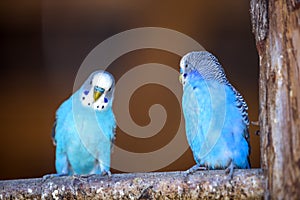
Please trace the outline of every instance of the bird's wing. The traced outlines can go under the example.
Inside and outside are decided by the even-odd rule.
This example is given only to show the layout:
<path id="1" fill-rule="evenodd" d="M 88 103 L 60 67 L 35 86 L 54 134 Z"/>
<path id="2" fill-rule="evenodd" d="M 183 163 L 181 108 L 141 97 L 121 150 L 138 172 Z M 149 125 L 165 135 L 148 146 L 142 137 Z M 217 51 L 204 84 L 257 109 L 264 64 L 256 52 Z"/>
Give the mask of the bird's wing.
<path id="1" fill-rule="evenodd" d="M 56 116 L 52 129 L 52 139 L 55 146 L 57 142 L 56 140 L 57 130 L 65 126 L 58 126 L 57 124 L 58 120 L 60 123 L 65 121 L 66 118 L 69 113 L 71 112 L 72 108 L 72 98 L 68 98 L 70 99 L 65 100 L 61 105 L 56 112 Z"/>
<path id="2" fill-rule="evenodd" d="M 70 127 L 68 123 L 72 123 L 67 119 L 72 111 L 72 99 L 70 96 L 70 98 L 63 102 L 56 112 L 56 117 L 52 130 L 52 136 L 53 142 L 56 146 L 56 169 L 58 174 L 67 174 L 71 171 L 69 162 L 67 158 L 65 146 L 65 141 L 66 133 L 68 133 Z"/>
<path id="3" fill-rule="evenodd" d="M 56 126 L 57 120 L 55 119 L 52 129 L 52 134 L 51 134 L 54 147 L 55 145 L 56 147 L 56 141 L 55 137 L 56 133 Z"/>
<path id="4" fill-rule="evenodd" d="M 249 124 L 248 114 L 247 109 L 248 111 L 248 107 L 245 101 L 240 93 L 231 85 L 229 85 L 229 87 L 232 91 L 234 95 L 234 97 L 235 105 L 239 112 L 239 117 L 240 115 L 242 119 L 244 124 L 240 127 L 242 127 L 238 133 L 243 135 L 241 136 L 244 137 L 248 145 L 248 149 L 247 158 L 248 160 L 246 168 L 249 168 L 250 166 L 249 155 L 251 150 L 250 145 L 250 137 L 248 128 Z"/>
<path id="5" fill-rule="evenodd" d="M 244 123 L 248 126 L 250 122 L 249 121 L 248 114 L 247 112 L 248 108 L 247 104 L 241 94 L 229 83 L 228 84 L 230 88 L 231 86 L 231 88 L 234 93 L 236 97 L 236 104 L 241 113 L 241 114 L 243 118 Z"/>
<path id="6" fill-rule="evenodd" d="M 114 122 L 112 128 L 113 132 L 111 140 L 112 145 L 111 146 L 111 151 L 113 151 L 114 146 L 116 138 L 116 124 L 115 119 L 113 116 Z"/>
<path id="7" fill-rule="evenodd" d="M 71 110 L 71 101 L 72 100 L 68 99 L 66 101 L 62 103 L 60 107 L 58 109 L 56 113 L 56 115 L 54 123 L 52 127 L 52 135 L 51 133 L 52 139 L 54 146 L 56 146 L 57 140 L 56 142 L 56 137 L 57 121 L 59 117 L 60 121 L 66 118 L 66 116 Z"/>

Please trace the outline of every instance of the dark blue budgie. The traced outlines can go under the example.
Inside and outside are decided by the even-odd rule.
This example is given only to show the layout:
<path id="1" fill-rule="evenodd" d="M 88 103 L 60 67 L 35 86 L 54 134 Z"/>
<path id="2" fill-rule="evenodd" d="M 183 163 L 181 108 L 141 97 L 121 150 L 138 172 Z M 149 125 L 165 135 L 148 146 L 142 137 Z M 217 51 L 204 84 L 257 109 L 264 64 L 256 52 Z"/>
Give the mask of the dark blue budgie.
<path id="1" fill-rule="evenodd" d="M 78 91 L 77 91 L 59 107 L 56 113 L 56 120 L 53 129 L 53 139 L 56 146 L 56 167 L 57 175 L 72 175 L 76 174 L 80 175 L 99 174 L 106 174 L 110 175 L 110 160 L 112 144 L 115 136 L 115 132 L 116 124 L 114 114 L 112 110 L 112 106 L 114 94 L 114 79 L 112 75 L 105 71 L 100 70 L 91 74 Z"/>
<path id="2" fill-rule="evenodd" d="M 249 157 L 250 150 L 249 143 L 249 136 L 248 129 L 249 123 L 247 111 L 248 109 L 247 105 L 243 98 L 239 93 L 229 82 L 221 65 L 215 56 L 206 51 L 201 51 L 197 52 L 191 52 L 182 57 L 180 64 L 180 80 L 183 86 L 182 108 L 185 119 L 186 131 L 187 139 L 193 153 L 194 158 L 197 164 L 187 171 L 192 172 L 200 168 L 211 169 L 226 169 L 226 173 L 229 173 L 232 179 L 234 168 L 250 168 Z"/>

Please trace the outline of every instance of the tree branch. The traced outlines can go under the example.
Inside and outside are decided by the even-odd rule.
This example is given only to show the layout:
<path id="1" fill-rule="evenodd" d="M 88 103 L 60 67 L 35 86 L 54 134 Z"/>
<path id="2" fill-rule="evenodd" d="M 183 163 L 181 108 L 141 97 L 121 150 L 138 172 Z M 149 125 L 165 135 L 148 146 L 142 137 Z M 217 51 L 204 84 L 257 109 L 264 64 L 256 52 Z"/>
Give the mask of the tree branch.
<path id="1" fill-rule="evenodd" d="M 243 198 L 262 199 L 264 192 L 264 177 L 261 169 L 252 169 L 250 170 L 235 170 L 233 179 L 231 181 L 223 170 L 200 171 L 190 175 L 183 172 L 142 173 L 132 174 L 115 174 L 110 177 L 103 177 L 96 175 L 92 175 L 87 177 L 79 176 L 56 177 L 47 179 L 43 182 L 42 178 L 34 179 L 12 180 L 4 181 L 0 181 L 0 199 L 10 199 L 14 198 L 23 199 L 60 199 L 64 198 L 69 199 L 90 199 L 94 198 L 99 199 L 156 199 L 160 198 L 165 199 L 188 199 L 209 198 L 213 199 L 220 198 L 234 198 L 239 199 Z"/>

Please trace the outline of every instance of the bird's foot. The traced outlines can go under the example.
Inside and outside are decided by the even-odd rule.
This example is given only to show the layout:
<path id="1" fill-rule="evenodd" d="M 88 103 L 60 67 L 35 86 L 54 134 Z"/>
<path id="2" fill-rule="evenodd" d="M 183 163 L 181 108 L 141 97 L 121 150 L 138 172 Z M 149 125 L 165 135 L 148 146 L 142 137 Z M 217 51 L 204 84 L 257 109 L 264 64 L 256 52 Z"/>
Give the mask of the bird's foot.
<path id="1" fill-rule="evenodd" d="M 108 171 L 103 171 L 101 172 L 101 176 L 106 176 L 111 177 L 111 173 L 109 169 Z"/>
<path id="2" fill-rule="evenodd" d="M 72 175 L 72 180 L 73 184 L 80 182 L 83 183 L 88 183 L 88 180 L 87 179 L 94 174 L 85 174 L 81 175 L 77 174 L 73 174 L 75 175 Z"/>
<path id="3" fill-rule="evenodd" d="M 191 174 L 199 170 L 206 170 L 209 168 L 202 166 L 201 166 L 198 164 L 195 165 L 189 169 L 187 170 L 186 171 L 187 174 Z"/>
<path id="4" fill-rule="evenodd" d="M 111 172 L 109 171 L 103 171 L 101 172 L 96 172 L 89 174 L 80 175 L 79 177 L 79 175 L 75 175 L 77 179 L 78 178 L 85 178 L 86 179 L 91 177 L 95 175 L 106 176 L 111 177 Z"/>
<path id="5" fill-rule="evenodd" d="M 236 165 L 231 161 L 233 160 L 231 160 L 228 166 L 225 170 L 225 174 L 228 174 L 231 180 L 233 178 L 233 174 L 234 170 L 236 167 Z"/>
<path id="6" fill-rule="evenodd" d="M 46 174 L 48 175 L 44 175 L 42 178 L 42 181 L 43 183 L 49 179 L 51 179 L 55 177 L 67 176 L 69 174 Z"/>
<path id="7" fill-rule="evenodd" d="M 82 175 L 76 175 L 76 178 L 86 178 L 84 179 L 91 178 L 89 177 L 96 175 L 94 174 L 84 174 Z"/>

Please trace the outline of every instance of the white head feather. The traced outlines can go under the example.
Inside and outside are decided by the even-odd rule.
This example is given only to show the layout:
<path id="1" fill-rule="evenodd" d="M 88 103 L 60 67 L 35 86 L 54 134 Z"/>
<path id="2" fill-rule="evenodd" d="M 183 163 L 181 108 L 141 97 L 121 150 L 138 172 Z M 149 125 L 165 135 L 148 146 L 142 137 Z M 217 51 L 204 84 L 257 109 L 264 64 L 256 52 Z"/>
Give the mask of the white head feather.
<path id="1" fill-rule="evenodd" d="M 109 73 L 105 71 L 101 70 L 97 71 L 96 71 L 90 75 L 81 88 L 81 101 L 84 106 L 90 107 L 94 109 L 95 110 L 100 110 L 98 111 L 104 110 L 109 106 L 113 105 L 112 104 L 114 93 L 114 80 L 113 76 Z M 94 93 L 95 87 L 97 87 L 103 89 L 103 92 L 100 97 L 96 100 L 94 98 Z"/>

